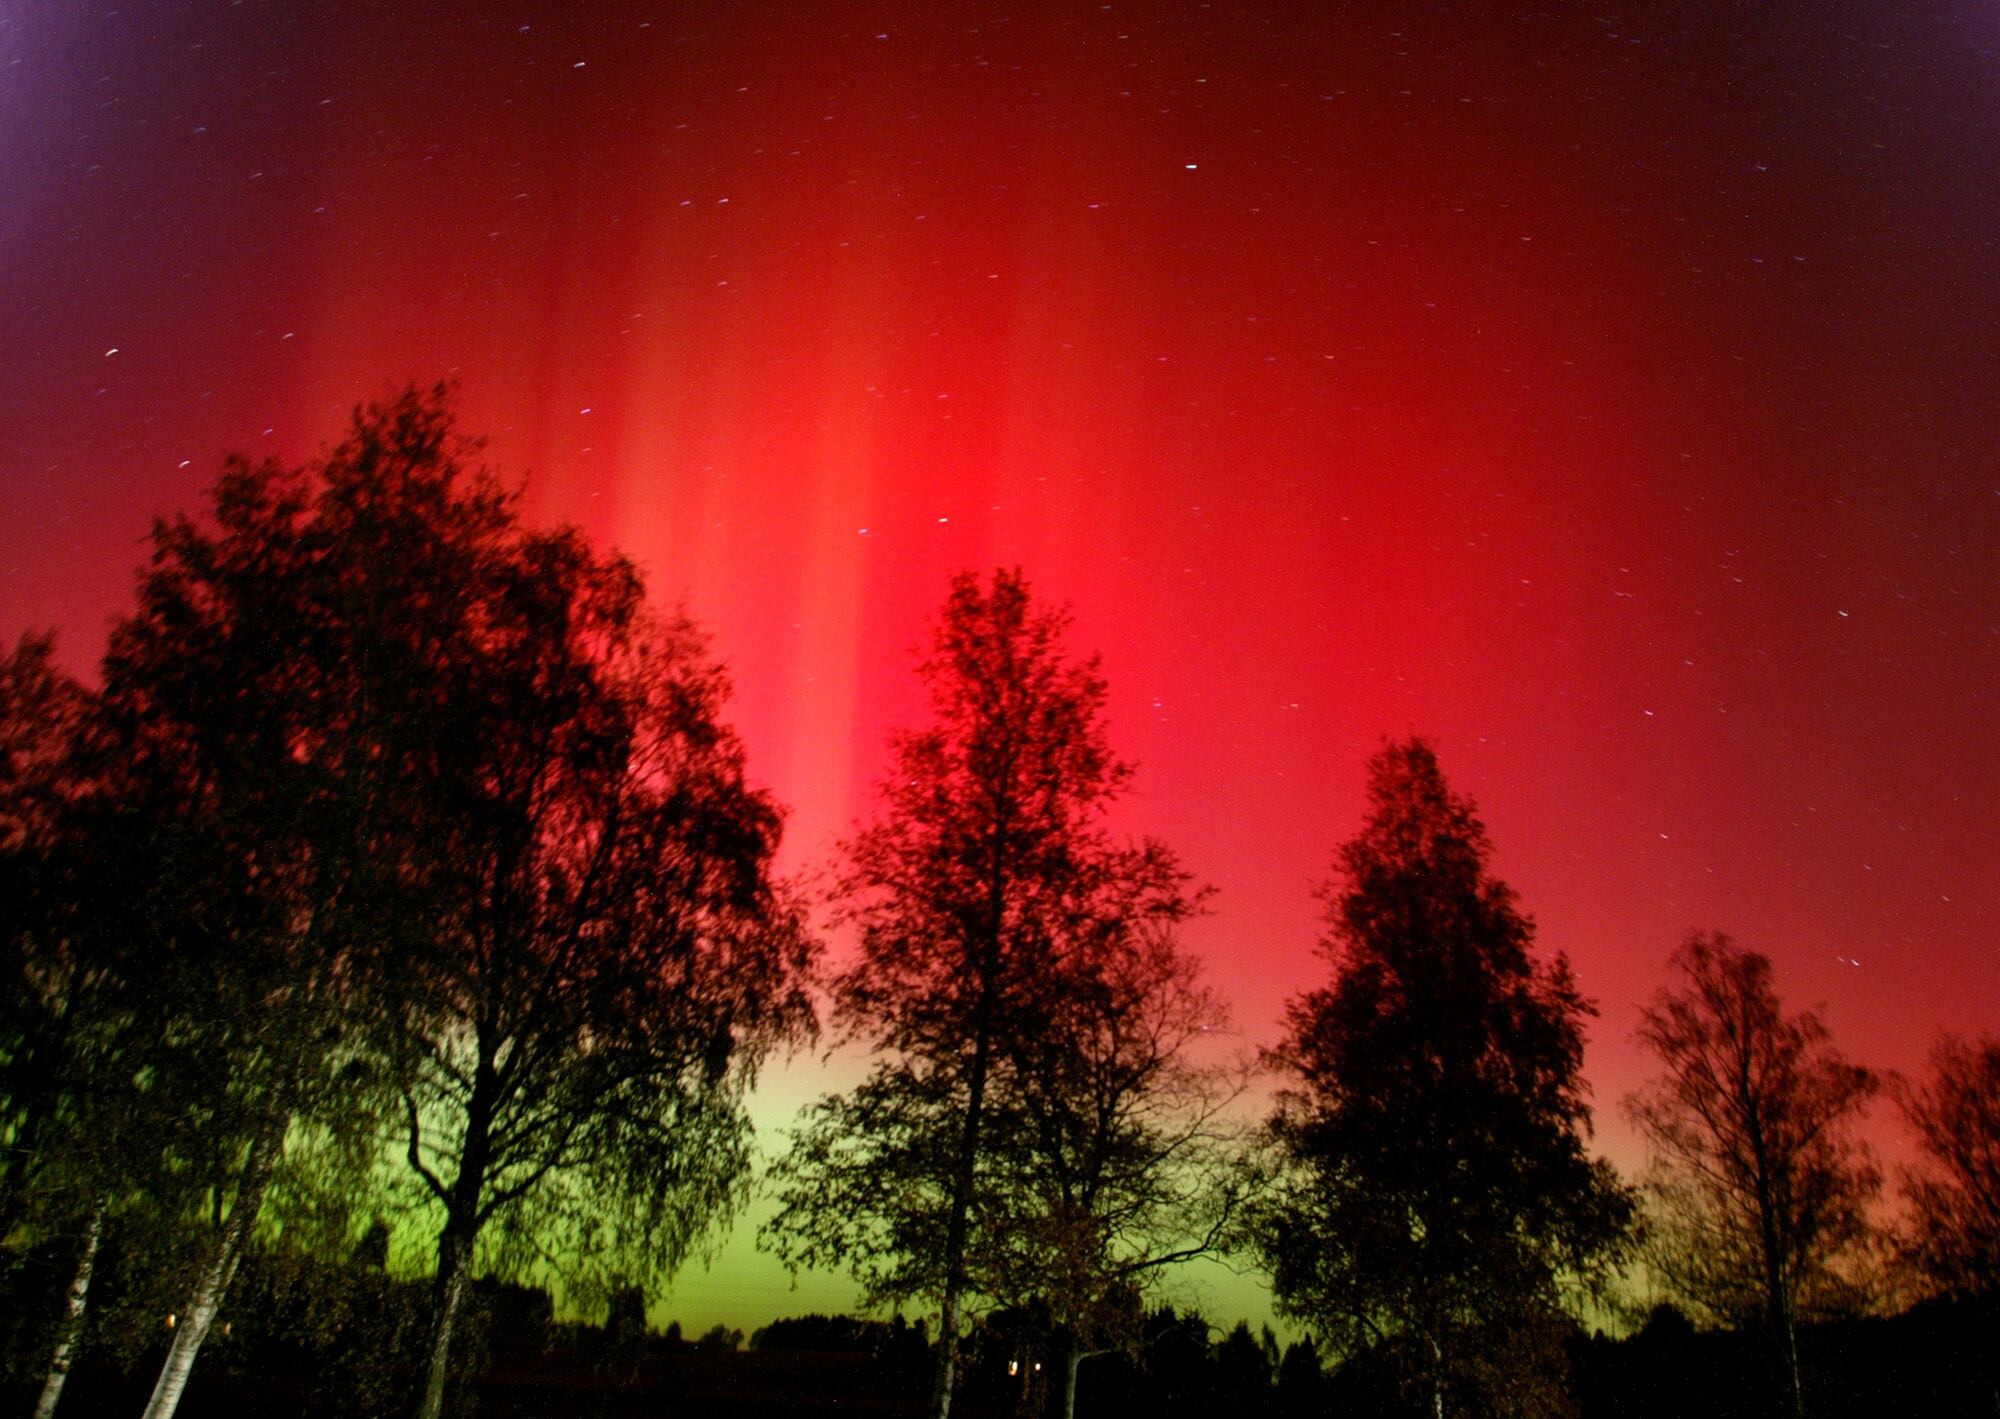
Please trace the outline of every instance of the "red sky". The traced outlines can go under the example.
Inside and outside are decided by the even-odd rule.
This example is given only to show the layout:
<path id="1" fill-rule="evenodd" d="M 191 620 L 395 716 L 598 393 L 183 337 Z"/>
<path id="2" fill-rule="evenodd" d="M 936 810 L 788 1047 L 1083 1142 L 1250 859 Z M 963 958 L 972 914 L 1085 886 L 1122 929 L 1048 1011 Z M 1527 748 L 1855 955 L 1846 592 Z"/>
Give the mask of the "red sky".
<path id="1" fill-rule="evenodd" d="M 0 26 L 0 636 L 55 625 L 81 669 L 128 598 L 150 516 L 197 505 L 225 450 L 307 457 L 361 400 L 407 380 L 458 379 L 463 417 L 545 520 L 572 520 L 632 553 L 715 634 L 756 773 L 793 807 L 790 860 L 809 864 L 869 802 L 887 730 L 919 712 L 910 655 L 954 570 L 1013 563 L 1074 612 L 1076 648 L 1103 653 L 1117 744 L 1141 765 L 1125 826 L 1165 837 L 1221 895 L 1192 935 L 1249 1043 L 1271 1042 L 1284 1000 L 1320 978 L 1312 887 L 1359 819 L 1363 762 L 1384 735 L 1424 732 L 1485 813 L 1503 874 L 1603 1008 L 1589 1058 L 1607 1147 L 1637 1161 L 1615 1103 L 1645 1073 L 1628 1037 L 1683 932 L 1718 927 L 1772 956 L 1788 1000 L 1824 1004 L 1840 1044 L 1868 1064 L 1916 1070 L 1935 1032 L 1999 1025 L 1995 689 L 2000 680 L 2000 26 L 1982 6 L 1650 4 L 1634 9 L 1346 4 L 698 5 L 309 6 L 214 3 L 16 10 Z M 758 1278 L 688 1281 L 682 1315 L 754 1324 L 793 1304 Z M 795 1066 L 761 1107 L 773 1127 L 822 1080 Z"/>

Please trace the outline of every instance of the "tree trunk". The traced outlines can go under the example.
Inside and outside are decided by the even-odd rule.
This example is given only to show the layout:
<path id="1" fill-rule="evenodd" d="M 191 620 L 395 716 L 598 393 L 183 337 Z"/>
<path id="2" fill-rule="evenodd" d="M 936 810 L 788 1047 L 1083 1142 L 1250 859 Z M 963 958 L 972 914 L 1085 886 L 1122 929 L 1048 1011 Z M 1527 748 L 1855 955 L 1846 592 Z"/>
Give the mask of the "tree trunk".
<path id="1" fill-rule="evenodd" d="M 961 1154 L 946 1236 L 946 1280 L 941 1300 L 938 1345 L 934 1365 L 929 1419 L 949 1419 L 954 1385 L 958 1322 L 964 1282 L 964 1263 L 982 1109 L 987 1043 L 983 1035 L 975 1049 L 966 1122 L 961 1137 Z"/>
<path id="2" fill-rule="evenodd" d="M 1062 1419 L 1074 1419 L 1076 1393 L 1078 1373 L 1082 1356 L 1080 1342 L 1072 1331 L 1065 1338 L 1063 1350 L 1062 1405 Z"/>
<path id="3" fill-rule="evenodd" d="M 991 1046 L 988 997 L 982 996 L 973 1058 L 968 1083 L 968 1105 L 961 1140 L 946 1240 L 946 1275 L 940 1310 L 940 1329 L 929 1411 L 930 1419 L 949 1419 L 955 1375 L 957 1330 L 965 1270 L 964 1261 L 983 1110 L 983 1096 Z"/>
<path id="4" fill-rule="evenodd" d="M 930 1412 L 932 1419 L 948 1419 L 955 1380 L 955 1357 L 960 1283 L 954 1275 L 948 1282 L 941 1303 L 936 1355 L 934 1359 Z"/>
<path id="5" fill-rule="evenodd" d="M 216 1316 L 234 1276 L 282 1149 L 286 1128 L 283 1124 L 254 1143 L 236 1198 L 209 1259 L 189 1299 L 185 1314 L 179 1317 L 172 1343 L 143 1419 L 171 1419 L 181 1399 L 198 1352 Z"/>
<path id="6" fill-rule="evenodd" d="M 439 1241 L 434 1313 L 424 1385 L 414 1419 L 440 1419 L 449 1372 L 450 1353 L 457 1323 L 470 1282 L 474 1250 L 481 1223 L 480 1212 L 485 1176 L 490 1164 L 495 1099 L 499 1088 L 489 1051 L 482 1038 L 472 1093 L 468 1105 L 457 1174 L 446 1198 L 447 1220 Z"/>
<path id="7" fill-rule="evenodd" d="M 1805 1412 L 1802 1381 L 1797 1345 L 1796 1320 L 1789 1304 L 1788 1290 L 1773 1324 L 1773 1335 L 1786 1413 L 1793 1419 L 1804 1419 Z"/>
<path id="8" fill-rule="evenodd" d="M 61 1322 L 45 1382 L 33 1413 L 33 1419 L 50 1419 L 56 1409 L 73 1360 L 76 1344 L 82 1332 L 94 1262 L 99 1247 L 109 1199 L 100 1196 L 87 1220 L 80 1257 L 67 1295 L 64 1315 Z"/>
<path id="9" fill-rule="evenodd" d="M 456 1224 L 449 1224 L 439 1246 L 436 1310 L 427 1359 L 425 1384 L 416 1412 L 416 1419 L 440 1419 L 449 1371 L 449 1357 L 456 1324 L 470 1280 L 471 1244 Z"/>
<path id="10" fill-rule="evenodd" d="M 1753 1122 L 1752 1142 L 1760 1162 L 1757 1194 L 1766 1296 L 1765 1323 L 1775 1355 L 1785 1412 L 1792 1419 L 1804 1418 L 1803 1394 L 1797 1349 L 1795 1317 L 1789 1278 L 1786 1273 L 1778 1233 L 1777 1210 L 1763 1177 L 1761 1135 L 1755 1131 Z"/>
<path id="11" fill-rule="evenodd" d="M 1775 1166 L 1766 1136 L 1757 1087 L 1752 1080 L 1750 1052 L 1739 1049 L 1735 1073 L 1737 1096 L 1746 1101 L 1745 1132 L 1750 1154 L 1764 1276 L 1766 1329 L 1775 1353 L 1785 1412 L 1792 1419 L 1803 1419 L 1804 1411 L 1790 1283 L 1785 1267 L 1785 1252 L 1780 1239 L 1780 1207 L 1772 1182 Z M 1740 1027 L 1746 1042 L 1755 1032 L 1747 1017 Z"/>

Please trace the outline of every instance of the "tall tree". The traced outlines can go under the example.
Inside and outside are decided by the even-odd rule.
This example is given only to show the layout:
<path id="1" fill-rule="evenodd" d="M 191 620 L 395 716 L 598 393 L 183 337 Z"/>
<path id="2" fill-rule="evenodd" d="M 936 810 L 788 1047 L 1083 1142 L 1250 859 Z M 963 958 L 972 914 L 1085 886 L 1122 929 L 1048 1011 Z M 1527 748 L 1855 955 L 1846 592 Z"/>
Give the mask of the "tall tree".
<path id="1" fill-rule="evenodd" d="M 1377 1347 L 1398 1358 L 1408 1383 L 1434 1414 L 1537 1412 L 1561 1349 L 1523 1343 L 1523 1335 L 1553 1334 L 1567 1282 L 1600 1280 L 1621 1255 L 1633 1204 L 1607 1164 L 1585 1152 L 1590 1116 L 1582 1073 L 1583 1021 L 1591 1013 L 1561 956 L 1539 959 L 1512 890 L 1489 874 L 1490 844 L 1471 803 L 1450 789 L 1427 742 L 1390 743 L 1370 761 L 1368 821 L 1339 854 L 1339 879 L 1325 889 L 1328 929 L 1320 948 L 1334 968 L 1331 983 L 1293 1001 L 1277 1063 L 1292 1075 L 1269 1126 L 1282 1171 L 1258 1232 L 1280 1308 L 1343 1350 Z"/>
<path id="2" fill-rule="evenodd" d="M 608 1297 L 615 1286 L 664 1278 L 741 1197 L 749 1166 L 745 1094 L 767 1052 L 811 1024 L 803 987 L 810 942 L 771 872 L 781 824 L 778 806 L 745 783 L 740 745 L 718 718 L 727 683 L 690 624 L 650 614 L 636 570 L 620 559 L 600 559 L 569 531 L 525 536 L 490 564 L 479 633 L 451 657 L 446 731 L 459 750 L 424 824 L 435 845 L 442 914 L 437 936 L 405 964 L 397 1069 L 405 1096 L 403 1156 L 438 1210 L 436 1301 L 419 1416 L 441 1413 L 455 1326 L 482 1239 L 488 1270 L 553 1268 Z"/>
<path id="3" fill-rule="evenodd" d="M 1840 1056 L 1818 1011 L 1787 1014 L 1778 1002 L 1768 957 L 1740 948 L 1725 935 L 1694 933 L 1669 960 L 1675 980 L 1643 1012 L 1638 1037 L 1662 1065 L 1662 1075 L 1627 1101 L 1628 1111 L 1655 1150 L 1647 1258 L 1649 1268 L 1671 1291 L 1703 1315 L 1725 1324 L 1761 1328 L 1771 1341 L 1778 1381 L 1788 1413 L 1805 1413 L 1796 1333 L 1799 1316 L 1851 1307 L 1860 1297 L 1858 1267 L 1866 1261 L 1871 1237 L 1867 1212 L 1881 1178 L 1851 1128 L 1879 1088 L 1875 1075 Z"/>
<path id="4" fill-rule="evenodd" d="M 1908 1256 L 1932 1286 L 1949 1294 L 1988 1295 L 2000 1289 L 2000 1041 L 1988 1035 L 1973 1043 L 1947 1035 L 1933 1048 L 1929 1080 L 1900 1094 L 1902 1109 L 1917 1139 L 1919 1164 L 1904 1171 L 1903 1186 L 1909 1205 Z"/>
<path id="5" fill-rule="evenodd" d="M 174 1103 L 201 1115 L 214 1202 L 195 1219 L 209 1234 L 147 1416 L 171 1415 L 299 1129 L 374 1138 L 376 1104 L 389 1101 L 386 1071 L 371 1067 L 370 1028 L 385 1017 L 398 962 L 426 950 L 439 931 L 434 801 L 461 746 L 439 729 L 463 646 L 478 639 L 493 565 L 514 537 L 517 499 L 474 461 L 475 446 L 455 435 L 446 391 L 411 391 L 357 410 L 347 438 L 303 468 L 231 460 L 215 487 L 209 517 L 160 522 L 135 613 L 115 628 L 105 663 L 105 705 L 172 851 L 160 874 L 174 908 L 158 926 L 149 973 L 181 1012 L 174 1026 L 184 1057 L 207 1067 L 180 1079 Z"/>
<path id="6" fill-rule="evenodd" d="M 996 1219 L 994 1106 L 1009 1093 L 1021 1043 L 1046 1029 L 1063 996 L 1065 976 L 1102 929 L 1103 882 L 1132 873 L 1146 858 L 1111 842 L 1103 816 L 1132 773 L 1109 749 L 1102 716 L 1105 687 L 1094 662 L 1077 662 L 1062 647 L 1066 617 L 1036 605 L 1020 573 L 1000 571 L 986 587 L 969 574 L 954 580 L 930 655 L 920 666 L 934 721 L 930 728 L 896 735 L 879 817 L 848 842 L 836 892 L 837 920 L 857 929 L 859 956 L 833 983 L 837 1016 L 847 1034 L 874 1047 L 877 1063 L 861 1085 L 817 1102 L 778 1169 L 782 1208 L 765 1233 L 789 1265 L 846 1264 L 874 1300 L 934 1299 L 940 1309 L 930 1412 L 939 1419 L 950 1412 L 961 1318 L 981 1233 Z M 1178 872 L 1143 883 L 1124 900 L 1133 919 L 1169 919 L 1187 910 Z"/>

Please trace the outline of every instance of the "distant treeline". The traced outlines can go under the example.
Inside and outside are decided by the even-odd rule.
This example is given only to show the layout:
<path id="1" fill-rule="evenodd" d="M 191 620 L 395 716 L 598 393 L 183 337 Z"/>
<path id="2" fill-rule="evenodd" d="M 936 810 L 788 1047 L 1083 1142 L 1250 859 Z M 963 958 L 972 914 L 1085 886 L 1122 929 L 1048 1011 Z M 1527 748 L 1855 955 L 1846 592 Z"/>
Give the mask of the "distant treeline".
<path id="1" fill-rule="evenodd" d="M 931 1350 L 924 1323 L 817 1314 L 778 1319 L 754 1332 L 745 1351 L 720 1327 L 698 1340 L 682 1339 L 677 1323 L 664 1331 L 560 1321 L 546 1292 L 481 1280 L 469 1296 L 467 1342 L 456 1362 L 457 1382 L 485 1414 L 563 1414 L 806 1415 L 858 1412 L 915 1416 L 924 1406 Z M 228 1412 L 237 1419 L 312 1419 L 391 1414 L 421 1363 L 427 1287 L 357 1265 L 274 1268 L 260 1258 L 247 1263 L 238 1284 L 242 1317 L 217 1341 L 185 1401 L 194 1413 Z M 1309 1341 L 1284 1345 L 1241 1322 L 1225 1333 L 1197 1314 L 1162 1306 L 1146 1314 L 1134 1348 L 1092 1358 L 1080 1371 L 1077 1403 L 1090 1412 L 1195 1419 L 1224 1414 L 1252 1419 L 1422 1419 L 1424 1409 L 1403 1392 L 1395 1364 L 1366 1354 L 1326 1365 Z M 2000 1388 L 2000 1355 L 1989 1342 L 2000 1313 L 1991 1302 L 1932 1300 L 1897 1315 L 1810 1326 L 1804 1330 L 1812 1412 L 1828 1419 L 1870 1419 L 1900 1412 L 1932 1419 L 1988 1417 Z M 1672 1306 L 1660 1306 L 1636 1332 L 1620 1339 L 1576 1329 L 1567 1338 L 1574 1419 L 1763 1419 L 1782 1401 L 1755 1337 L 1697 1329 Z M 1046 1313 L 1004 1310 L 982 1318 L 969 1333 L 959 1403 L 968 1415 L 1036 1414 L 1050 1401 L 1052 1343 Z M 158 1335 L 131 1350 L 120 1368 L 80 1378 L 66 1402 L 79 1414 L 121 1414 L 141 1400 L 166 1336 Z M 16 1381 L 10 1391 L 23 1408 L 33 1399 Z"/>

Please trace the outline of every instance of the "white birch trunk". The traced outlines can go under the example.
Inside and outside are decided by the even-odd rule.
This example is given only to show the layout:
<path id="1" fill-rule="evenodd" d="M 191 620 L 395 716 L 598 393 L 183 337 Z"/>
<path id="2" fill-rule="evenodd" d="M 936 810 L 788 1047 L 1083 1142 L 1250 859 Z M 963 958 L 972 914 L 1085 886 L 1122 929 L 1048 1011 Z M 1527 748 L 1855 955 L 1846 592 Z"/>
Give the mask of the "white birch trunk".
<path id="1" fill-rule="evenodd" d="M 74 1356 L 75 1348 L 82 1331 L 94 1263 L 100 1242 L 109 1199 L 100 1197 L 94 1206 L 87 1223 L 79 1261 L 66 1297 L 65 1310 L 43 1387 L 33 1412 L 33 1419 L 51 1419 L 59 1402 Z"/>
<path id="2" fill-rule="evenodd" d="M 933 1372 L 933 1386 L 929 1413 L 931 1419 L 948 1419 L 954 1390 L 959 1298 L 956 1289 L 948 1289 L 941 1304 L 938 1344 L 940 1348 Z"/>
<path id="3" fill-rule="evenodd" d="M 470 1279 L 471 1247 L 454 1234 L 448 1236 L 440 1250 L 440 1294 L 437 1317 L 428 1354 L 425 1383 L 416 1412 L 416 1419 L 441 1419 L 449 1371 L 449 1357 L 456 1324 Z"/>
<path id="4" fill-rule="evenodd" d="M 238 1266 L 283 1144 L 284 1130 L 281 1126 L 276 1133 L 254 1143 L 238 1194 L 213 1251 L 176 1326 L 174 1338 L 142 1419 L 172 1419 L 185 1389 L 198 1352 L 218 1312 Z"/>

